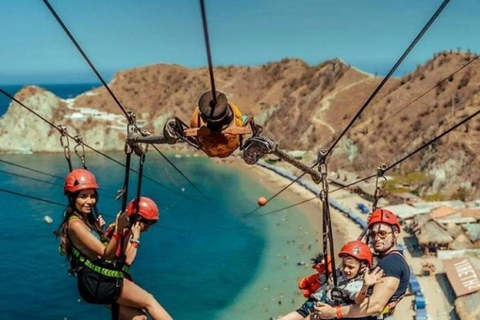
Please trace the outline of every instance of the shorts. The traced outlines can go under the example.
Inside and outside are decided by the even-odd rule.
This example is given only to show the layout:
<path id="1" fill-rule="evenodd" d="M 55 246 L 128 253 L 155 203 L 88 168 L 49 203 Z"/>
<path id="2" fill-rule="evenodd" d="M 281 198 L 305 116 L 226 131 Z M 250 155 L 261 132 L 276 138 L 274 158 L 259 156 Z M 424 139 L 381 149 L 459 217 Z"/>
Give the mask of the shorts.
<path id="1" fill-rule="evenodd" d="M 301 307 L 296 310 L 296 312 L 300 314 L 301 316 L 305 318 L 306 317 L 310 314 L 313 313 L 314 309 L 313 307 L 315 304 L 316 300 L 312 298 L 309 298 Z"/>
<path id="2" fill-rule="evenodd" d="M 84 266 L 81 270 L 77 271 L 77 283 L 79 292 L 82 299 L 88 303 L 97 304 L 111 304 L 116 302 L 120 296 L 123 284 L 123 278 L 119 278 L 107 277 L 96 272 Z"/>

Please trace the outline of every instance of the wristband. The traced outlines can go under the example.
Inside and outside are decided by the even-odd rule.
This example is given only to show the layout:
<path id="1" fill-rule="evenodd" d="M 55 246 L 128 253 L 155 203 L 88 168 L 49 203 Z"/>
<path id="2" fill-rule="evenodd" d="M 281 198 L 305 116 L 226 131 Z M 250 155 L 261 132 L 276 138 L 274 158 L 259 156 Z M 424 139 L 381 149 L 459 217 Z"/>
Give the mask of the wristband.
<path id="1" fill-rule="evenodd" d="M 130 243 L 135 244 L 137 244 L 137 248 L 140 244 L 140 241 L 137 239 L 130 238 Z"/>
<path id="2" fill-rule="evenodd" d="M 336 319 L 340 319 L 343 318 L 343 314 L 341 306 L 336 306 L 334 307 L 336 310 Z"/>
<path id="3" fill-rule="evenodd" d="M 139 245 L 137 242 L 132 242 L 132 247 L 138 249 Z"/>
<path id="4" fill-rule="evenodd" d="M 118 240 L 119 239 L 119 235 L 116 233 L 114 233 L 112 237 L 113 239 Z"/>

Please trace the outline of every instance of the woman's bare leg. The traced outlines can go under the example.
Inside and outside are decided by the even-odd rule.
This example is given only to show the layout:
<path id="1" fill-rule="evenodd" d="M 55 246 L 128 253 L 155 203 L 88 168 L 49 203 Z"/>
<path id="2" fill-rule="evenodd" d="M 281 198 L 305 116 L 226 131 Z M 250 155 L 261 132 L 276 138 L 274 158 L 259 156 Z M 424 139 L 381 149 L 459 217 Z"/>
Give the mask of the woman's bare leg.
<path id="1" fill-rule="evenodd" d="M 120 312 L 119 310 L 121 320 L 147 320 L 147 316 L 146 315 L 142 310 L 124 306 L 120 306 Z"/>
<path id="2" fill-rule="evenodd" d="M 127 279 L 124 279 L 123 284 L 122 290 L 120 296 L 117 301 L 120 305 L 143 310 L 146 310 L 154 320 L 174 320 L 166 311 L 156 300 L 152 295 L 134 283 Z"/>
<path id="3" fill-rule="evenodd" d="M 309 317 L 305 318 L 298 313 L 299 312 L 294 311 L 278 319 L 279 320 L 298 320 L 309 319 L 307 318 Z"/>

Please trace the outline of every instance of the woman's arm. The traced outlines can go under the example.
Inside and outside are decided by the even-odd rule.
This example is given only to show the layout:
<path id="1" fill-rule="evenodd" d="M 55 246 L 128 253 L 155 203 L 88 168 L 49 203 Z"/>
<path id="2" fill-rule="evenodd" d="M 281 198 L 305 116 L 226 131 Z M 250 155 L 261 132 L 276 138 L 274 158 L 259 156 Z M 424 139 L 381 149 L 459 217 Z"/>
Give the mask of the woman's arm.
<path id="1" fill-rule="evenodd" d="M 114 233 L 107 246 L 105 247 L 103 243 L 94 236 L 91 231 L 84 222 L 79 219 L 74 219 L 70 221 L 68 226 L 69 230 L 69 235 L 72 236 L 73 240 L 82 244 L 82 246 L 97 256 L 103 259 L 111 260 L 115 257 L 116 249 L 118 244 L 119 234 L 119 230 L 123 230 L 127 222 L 126 213 L 121 214 L 117 215 L 117 221 Z"/>

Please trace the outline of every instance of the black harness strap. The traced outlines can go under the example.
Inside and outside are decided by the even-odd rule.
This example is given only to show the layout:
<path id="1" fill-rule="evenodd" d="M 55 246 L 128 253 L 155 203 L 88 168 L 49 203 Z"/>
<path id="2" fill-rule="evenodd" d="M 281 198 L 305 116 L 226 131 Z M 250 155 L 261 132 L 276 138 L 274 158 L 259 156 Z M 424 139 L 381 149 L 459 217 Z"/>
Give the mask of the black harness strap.
<path id="1" fill-rule="evenodd" d="M 318 159 L 319 167 L 318 167 L 321 177 L 322 189 L 319 195 L 322 204 L 323 238 L 323 250 L 325 257 L 326 272 L 325 273 L 328 284 L 329 280 L 329 267 L 331 263 L 332 276 L 335 289 L 338 283 L 335 264 L 334 251 L 333 232 L 331 219 L 330 212 L 330 206 L 328 198 L 327 166 L 325 161 L 327 154 L 327 149 L 323 149 L 319 151 Z"/>
<path id="2" fill-rule="evenodd" d="M 372 205 L 372 209 L 370 213 L 367 218 L 367 224 L 370 219 L 371 215 L 374 211 L 378 209 L 378 201 L 383 195 L 383 191 L 386 187 L 387 181 L 384 175 L 385 171 L 386 171 L 387 167 L 384 163 L 377 168 L 377 171 L 374 196 L 374 197 Z M 359 236 L 357 240 L 361 241 L 366 234 L 368 230 L 368 223 L 367 225 Z M 368 238 L 367 241 L 368 243 Z"/>

